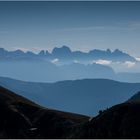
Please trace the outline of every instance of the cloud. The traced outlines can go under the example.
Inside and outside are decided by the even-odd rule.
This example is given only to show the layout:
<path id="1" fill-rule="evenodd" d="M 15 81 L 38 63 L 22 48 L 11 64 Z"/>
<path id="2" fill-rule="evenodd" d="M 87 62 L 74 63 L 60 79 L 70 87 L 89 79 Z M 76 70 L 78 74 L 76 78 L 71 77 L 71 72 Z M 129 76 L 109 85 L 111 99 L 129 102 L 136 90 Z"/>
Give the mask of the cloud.
<path id="1" fill-rule="evenodd" d="M 51 63 L 55 64 L 59 62 L 59 60 L 60 59 L 56 58 L 52 60 L 51 59 Z"/>
<path id="2" fill-rule="evenodd" d="M 134 58 L 138 61 L 140 61 L 140 57 L 138 57 Z"/>
<path id="3" fill-rule="evenodd" d="M 130 68 L 134 67 L 136 63 L 134 62 L 129 61 L 125 61 L 124 64 L 126 66 L 129 68 Z"/>
<path id="4" fill-rule="evenodd" d="M 139 30 L 140 28 L 140 21 L 131 21 L 131 22 L 117 23 L 118 26 L 123 29 L 127 31 L 128 31 L 131 30 L 129 31 L 134 30 Z"/>
<path id="5" fill-rule="evenodd" d="M 113 25 L 96 26 L 95 26 L 75 27 L 70 28 L 72 27 L 66 28 L 57 29 L 53 30 L 50 30 L 50 32 L 58 32 L 56 31 L 61 32 L 66 32 L 81 31 L 90 31 L 94 30 L 98 31 L 102 31 L 106 30 L 107 31 L 111 30 L 112 31 L 117 31 L 115 30 L 120 31 L 129 31 L 136 30 L 140 29 L 140 21 L 131 21 L 133 22 L 118 23 L 117 23 Z"/>
<path id="6" fill-rule="evenodd" d="M 79 61 L 77 60 L 72 61 L 75 63 L 79 63 Z"/>
<path id="7" fill-rule="evenodd" d="M 60 31 L 81 31 L 94 30 L 101 30 L 107 28 L 104 26 L 91 26 L 87 27 L 80 27 L 68 28 L 60 29 Z"/>
<path id="8" fill-rule="evenodd" d="M 56 31 L 61 32 L 67 32 L 80 31 L 90 31 L 94 30 L 98 31 L 101 30 L 99 31 L 106 30 L 114 30 L 118 29 L 116 30 L 120 29 L 124 29 L 122 27 L 114 26 L 87 26 L 83 27 L 80 27 L 66 28 L 59 29 L 51 30 L 51 32 L 58 32 Z"/>
<path id="9" fill-rule="evenodd" d="M 93 61 L 97 64 L 106 65 L 110 65 L 112 62 L 113 61 L 100 59 L 96 61 Z"/>

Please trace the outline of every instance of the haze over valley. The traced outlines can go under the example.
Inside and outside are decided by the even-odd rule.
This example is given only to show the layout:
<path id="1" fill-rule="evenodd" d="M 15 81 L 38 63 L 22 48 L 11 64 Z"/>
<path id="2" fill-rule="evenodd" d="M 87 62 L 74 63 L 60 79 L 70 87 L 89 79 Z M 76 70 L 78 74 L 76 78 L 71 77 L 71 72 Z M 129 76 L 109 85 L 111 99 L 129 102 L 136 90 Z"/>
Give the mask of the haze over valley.
<path id="1" fill-rule="evenodd" d="M 115 138 L 140 138 L 140 59 L 140 1 L 0 1 L 0 115 L 0 138 L 17 139 L 29 138 L 36 139 L 46 138 L 53 139 L 71 139 L 75 138 L 86 139 L 106 138 L 110 139 Z"/>

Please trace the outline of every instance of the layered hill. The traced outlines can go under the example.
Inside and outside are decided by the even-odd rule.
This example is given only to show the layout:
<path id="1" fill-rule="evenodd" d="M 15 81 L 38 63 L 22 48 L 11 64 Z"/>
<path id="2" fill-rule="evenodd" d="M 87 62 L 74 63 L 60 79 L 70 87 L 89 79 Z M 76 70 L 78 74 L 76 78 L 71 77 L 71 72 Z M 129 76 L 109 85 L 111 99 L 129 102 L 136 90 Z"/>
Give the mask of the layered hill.
<path id="1" fill-rule="evenodd" d="M 47 61 L 31 61 L 10 61 L 6 62 L 0 61 L 0 75 L 7 77 L 11 77 L 15 79 L 19 79 L 27 81 L 42 82 L 53 82 L 66 80 L 70 80 L 90 78 L 113 78 L 115 73 L 114 73 L 113 69 L 108 66 L 97 64 L 86 65 L 73 63 L 74 64 L 57 66 L 56 65 L 51 63 Z"/>
<path id="2" fill-rule="evenodd" d="M 103 79 L 91 79 L 68 81 L 64 81 L 53 83 L 44 83 L 26 82 L 7 78 L 1 77 L 0 78 L 0 85 L 1 85 L 23 96 L 28 98 L 33 101 L 34 101 L 39 104 L 48 107 L 58 109 L 60 110 L 73 112 L 92 116 L 93 115 L 97 114 L 100 109 L 105 109 L 119 103 L 121 103 L 129 99 L 132 95 L 140 90 L 140 84 L 138 83 L 124 83 L 111 80 Z"/>

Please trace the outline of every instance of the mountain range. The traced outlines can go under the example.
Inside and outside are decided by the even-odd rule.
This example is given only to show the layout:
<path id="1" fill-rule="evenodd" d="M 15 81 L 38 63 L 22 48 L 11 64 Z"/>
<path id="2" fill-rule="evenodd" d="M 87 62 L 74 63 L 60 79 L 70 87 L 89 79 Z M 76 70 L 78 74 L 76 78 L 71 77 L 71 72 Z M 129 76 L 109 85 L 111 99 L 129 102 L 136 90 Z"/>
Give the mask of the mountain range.
<path id="1" fill-rule="evenodd" d="M 139 91 L 140 91 L 140 84 L 138 83 L 127 83 L 119 82 L 111 80 L 103 79 L 89 79 L 68 81 L 64 81 L 53 83 L 47 83 L 27 82 L 21 81 L 8 78 L 0 77 L 0 85 L 4 87 L 37 103 L 46 107 L 58 109 L 64 111 L 68 111 L 83 114 L 92 116 L 98 113 L 99 110 L 102 110 L 112 106 L 116 104 L 121 103 L 127 100 L 135 93 Z"/>
<path id="2" fill-rule="evenodd" d="M 95 49 L 88 52 L 89 53 L 78 51 L 71 51 L 69 47 L 65 46 L 63 46 L 59 48 L 55 47 L 50 54 L 48 51 L 49 50 L 42 50 L 37 54 L 34 53 L 30 51 L 24 52 L 22 50 L 8 51 L 3 48 L 0 48 L 0 60 L 10 60 L 8 61 L 17 60 L 49 60 L 58 59 L 63 62 L 64 61 L 89 61 L 101 59 L 105 60 L 118 61 L 136 61 L 136 59 L 128 54 L 123 52 L 118 49 L 111 51 L 110 49 L 104 50 L 99 50 Z"/>
<path id="3" fill-rule="evenodd" d="M 69 47 L 65 46 L 60 47 L 62 48 L 54 48 L 50 54 L 47 50 L 42 50 L 37 54 L 30 51 L 24 52 L 22 50 L 8 51 L 3 48 L 0 48 L 0 76 L 9 77 L 16 79 L 27 81 L 42 82 L 53 82 L 66 80 L 87 79 L 93 79 L 97 78 L 104 79 L 110 79 L 119 81 L 124 82 L 134 82 L 132 83 L 140 82 L 139 73 L 140 62 L 139 62 L 133 57 L 128 54 L 121 51 L 117 49 L 113 51 L 109 49 L 105 50 L 99 50 L 95 49 L 88 52 L 89 53 L 78 51 L 71 51 Z"/>
<path id="4" fill-rule="evenodd" d="M 7 61 L 0 61 L 0 76 L 9 77 L 14 78 L 12 79 L 17 79 L 25 81 L 42 82 L 54 82 L 67 80 L 86 79 L 110 79 L 123 82 L 135 83 L 139 83 L 140 81 L 140 73 L 121 72 L 117 73 L 111 67 L 107 65 L 95 64 L 96 63 L 86 65 L 77 63 L 67 64 L 63 65 L 59 65 L 59 66 L 47 61 Z"/>

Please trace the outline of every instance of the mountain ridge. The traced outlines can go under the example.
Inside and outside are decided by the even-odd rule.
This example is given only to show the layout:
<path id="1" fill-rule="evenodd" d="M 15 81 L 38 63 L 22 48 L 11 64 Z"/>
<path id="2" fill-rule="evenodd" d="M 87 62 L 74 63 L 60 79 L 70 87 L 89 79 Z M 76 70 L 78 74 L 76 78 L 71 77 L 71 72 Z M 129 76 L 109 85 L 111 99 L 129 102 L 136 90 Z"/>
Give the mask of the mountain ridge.
<path id="1" fill-rule="evenodd" d="M 123 52 L 118 49 L 111 51 L 110 49 L 104 50 L 99 50 L 95 49 L 91 50 L 90 51 L 86 53 L 87 52 L 77 51 L 71 51 L 71 49 L 70 48 L 66 46 L 63 46 L 59 48 L 57 47 L 53 48 L 52 52 L 50 53 L 49 54 L 48 50 L 41 50 L 39 53 L 35 54 L 34 52 L 30 51 L 25 52 L 19 49 L 14 51 L 8 51 L 3 48 L 0 48 L 0 58 L 6 60 L 10 60 L 11 57 L 12 59 L 16 60 L 20 58 L 23 59 L 27 58 L 30 59 L 41 59 L 41 60 L 45 58 L 46 59 L 54 59 L 56 58 L 61 59 L 65 58 L 66 59 L 72 59 L 72 60 L 76 59 L 80 60 L 84 59 L 91 60 L 102 59 L 116 61 L 136 61 L 136 59 L 128 54 Z"/>

